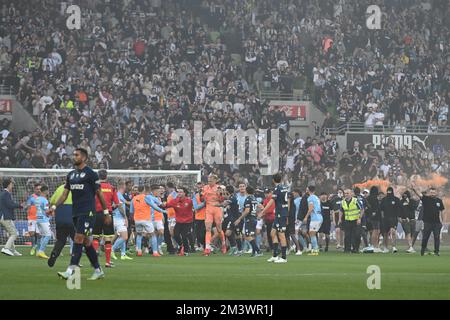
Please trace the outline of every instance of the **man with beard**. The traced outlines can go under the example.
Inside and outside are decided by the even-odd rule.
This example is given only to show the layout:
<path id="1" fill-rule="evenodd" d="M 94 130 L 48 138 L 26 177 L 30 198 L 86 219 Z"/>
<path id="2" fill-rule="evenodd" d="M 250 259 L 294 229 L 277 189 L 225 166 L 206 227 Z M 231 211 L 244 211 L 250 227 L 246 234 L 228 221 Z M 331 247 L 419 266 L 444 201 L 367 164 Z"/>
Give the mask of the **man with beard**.
<path id="1" fill-rule="evenodd" d="M 73 201 L 72 212 L 75 228 L 75 233 L 74 242 L 70 264 L 65 272 L 58 272 L 59 276 L 66 280 L 73 276 L 76 267 L 78 267 L 84 247 L 85 252 L 91 264 L 95 270 L 93 274 L 88 280 L 96 280 L 104 278 L 104 273 L 100 267 L 97 254 L 92 245 L 90 238 L 95 219 L 95 197 L 98 196 L 104 214 L 109 216 L 109 211 L 101 190 L 99 177 L 86 163 L 88 159 L 88 152 L 82 148 L 77 148 L 74 152 L 74 163 L 75 169 L 70 172 L 67 176 L 64 192 L 61 196 L 51 208 L 54 212 L 56 208 L 65 202 L 71 192 Z"/>
<path id="2" fill-rule="evenodd" d="M 428 192 L 424 194 L 420 197 L 416 190 L 413 189 L 414 192 L 421 198 L 423 207 L 423 218 L 424 226 L 422 244 L 421 253 L 422 257 L 424 255 L 431 232 L 433 232 L 434 240 L 434 254 L 438 256 L 440 255 L 439 251 L 440 247 L 440 234 L 442 226 L 444 219 L 444 215 L 443 213 L 445 208 L 441 199 L 437 197 L 437 193 L 435 188 L 430 188 Z"/>

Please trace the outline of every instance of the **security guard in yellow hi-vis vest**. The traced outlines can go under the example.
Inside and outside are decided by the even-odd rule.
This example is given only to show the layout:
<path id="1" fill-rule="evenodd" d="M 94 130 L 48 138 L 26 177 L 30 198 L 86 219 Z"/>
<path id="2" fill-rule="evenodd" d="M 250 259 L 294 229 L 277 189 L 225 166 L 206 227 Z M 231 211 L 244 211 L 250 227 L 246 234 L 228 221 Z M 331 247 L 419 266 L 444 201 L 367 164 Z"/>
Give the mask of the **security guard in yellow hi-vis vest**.
<path id="1" fill-rule="evenodd" d="M 351 189 L 344 190 L 344 199 L 341 204 L 339 220 L 340 224 L 343 220 L 343 225 L 345 234 L 344 243 L 344 253 L 358 253 L 360 244 L 361 236 L 361 228 L 362 208 L 360 202 L 353 195 Z"/>

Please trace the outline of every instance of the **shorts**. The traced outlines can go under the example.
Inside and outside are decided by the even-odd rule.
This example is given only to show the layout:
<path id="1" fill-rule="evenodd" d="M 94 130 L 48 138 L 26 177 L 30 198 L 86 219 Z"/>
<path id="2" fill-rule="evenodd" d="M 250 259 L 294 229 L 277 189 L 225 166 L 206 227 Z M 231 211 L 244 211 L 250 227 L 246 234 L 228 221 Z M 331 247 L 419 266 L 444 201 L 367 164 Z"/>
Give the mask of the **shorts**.
<path id="1" fill-rule="evenodd" d="M 37 230 L 36 222 L 37 224 L 36 220 L 28 220 L 28 232 L 34 232 L 39 233 L 38 228 Z"/>
<path id="2" fill-rule="evenodd" d="M 256 230 L 257 220 L 255 217 L 253 217 L 245 219 L 245 236 L 248 237 L 252 237 L 256 234 Z"/>
<path id="3" fill-rule="evenodd" d="M 69 237 L 73 240 L 74 238 L 75 230 L 73 225 L 69 225 L 63 224 L 65 225 L 56 225 L 56 238 L 57 240 L 66 242 L 67 237 Z"/>
<path id="4" fill-rule="evenodd" d="M 217 226 L 218 223 L 222 223 L 223 215 L 223 213 L 222 208 L 218 207 L 208 206 L 206 207 L 205 218 L 205 223 L 210 223 L 215 222 Z"/>
<path id="5" fill-rule="evenodd" d="M 114 219 L 114 222 L 113 220 L 115 234 L 119 234 L 123 232 L 127 232 L 128 230 L 128 229 L 125 224 L 125 220 L 123 219 Z"/>
<path id="6" fill-rule="evenodd" d="M 381 227 L 381 231 L 382 233 L 386 233 L 390 231 L 390 229 L 396 229 L 398 224 L 398 219 L 396 218 L 386 218 L 382 219 Z"/>
<path id="7" fill-rule="evenodd" d="M 154 232 L 155 231 L 154 224 L 150 221 L 145 220 L 141 220 L 139 221 L 135 221 L 135 226 L 137 234 L 138 233 L 145 233 L 149 234 Z"/>
<path id="8" fill-rule="evenodd" d="M 416 229 L 416 222 L 413 218 L 413 220 L 409 220 L 409 222 L 403 220 L 401 224 L 403 229 L 405 233 L 406 234 L 412 234 Z"/>
<path id="9" fill-rule="evenodd" d="M 257 219 L 256 228 L 258 230 L 262 230 L 262 229 L 264 225 L 264 220 L 262 219 Z"/>
<path id="10" fill-rule="evenodd" d="M 303 222 L 303 220 L 299 220 L 300 225 L 299 226 L 299 231 L 300 231 L 304 233 L 308 233 L 310 228 L 310 221 L 309 221 L 306 223 Z"/>
<path id="11" fill-rule="evenodd" d="M 153 221 L 152 223 L 155 231 L 156 230 L 164 230 L 164 222 L 161 220 L 157 220 L 159 221 Z"/>
<path id="12" fill-rule="evenodd" d="M 44 237 L 48 236 L 52 236 L 52 233 L 50 227 L 50 222 L 36 222 L 36 229 L 39 234 Z"/>
<path id="13" fill-rule="evenodd" d="M 222 230 L 224 231 L 228 230 L 235 231 L 237 227 L 234 224 L 234 222 L 238 219 L 235 219 L 233 218 L 229 216 L 223 220 L 222 225 Z M 240 229 L 241 232 L 243 225 L 243 221 L 241 221 L 240 224 L 241 228 Z"/>
<path id="14" fill-rule="evenodd" d="M 242 219 L 241 222 L 237 225 L 238 226 L 234 225 L 234 220 L 233 222 L 234 230 L 236 235 L 240 236 L 243 233 L 244 229 L 244 222 Z"/>
<path id="15" fill-rule="evenodd" d="M 276 216 L 272 227 L 274 229 L 278 232 L 279 232 L 283 233 L 287 231 L 286 230 L 287 217 L 283 216 L 279 217 Z"/>
<path id="16" fill-rule="evenodd" d="M 90 212 L 90 213 L 73 217 L 73 220 L 75 228 L 75 233 L 77 234 L 81 234 L 87 236 L 91 236 L 95 222 L 95 216 L 93 212 Z"/>
<path id="17" fill-rule="evenodd" d="M 95 220 L 93 230 L 93 235 L 96 236 L 105 236 L 110 237 L 114 236 L 115 232 L 114 231 L 114 226 L 113 217 L 114 216 L 110 215 L 111 219 L 110 223 L 106 223 L 105 220 L 106 215 L 102 212 L 96 212 L 95 215 Z"/>
<path id="18" fill-rule="evenodd" d="M 372 217 L 374 218 L 367 218 L 366 225 L 367 230 L 369 231 L 376 230 L 380 230 L 380 219 L 376 217 Z"/>
<path id="19" fill-rule="evenodd" d="M 325 219 L 322 224 L 319 230 L 319 233 L 323 233 L 327 235 L 329 235 L 331 230 L 331 220 L 329 219 Z"/>
<path id="20" fill-rule="evenodd" d="M 322 220 L 317 220 L 319 221 L 311 221 L 309 226 L 309 230 L 314 232 L 318 232 L 323 222 Z"/>
<path id="21" fill-rule="evenodd" d="M 424 224 L 423 220 L 417 220 L 415 224 L 415 231 L 418 232 L 422 231 L 424 228 Z"/>
<path id="22" fill-rule="evenodd" d="M 168 218 L 168 225 L 170 229 L 171 227 L 171 229 L 175 227 L 176 223 L 176 219 L 174 218 Z"/>

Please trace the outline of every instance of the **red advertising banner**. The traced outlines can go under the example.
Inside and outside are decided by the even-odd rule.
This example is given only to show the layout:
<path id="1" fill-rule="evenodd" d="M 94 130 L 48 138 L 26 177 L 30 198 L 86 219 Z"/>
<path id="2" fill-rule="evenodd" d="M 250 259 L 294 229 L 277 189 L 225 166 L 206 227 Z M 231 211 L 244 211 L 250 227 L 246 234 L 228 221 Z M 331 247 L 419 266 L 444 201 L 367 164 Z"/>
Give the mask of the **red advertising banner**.
<path id="1" fill-rule="evenodd" d="M 12 101 L 10 100 L 0 100 L 0 114 L 10 114 L 12 111 L 11 104 L 12 106 Z"/>
<path id="2" fill-rule="evenodd" d="M 306 121 L 306 105 L 271 105 L 269 109 L 270 110 L 280 110 L 284 112 L 285 112 L 286 116 L 293 119 L 302 121 Z"/>

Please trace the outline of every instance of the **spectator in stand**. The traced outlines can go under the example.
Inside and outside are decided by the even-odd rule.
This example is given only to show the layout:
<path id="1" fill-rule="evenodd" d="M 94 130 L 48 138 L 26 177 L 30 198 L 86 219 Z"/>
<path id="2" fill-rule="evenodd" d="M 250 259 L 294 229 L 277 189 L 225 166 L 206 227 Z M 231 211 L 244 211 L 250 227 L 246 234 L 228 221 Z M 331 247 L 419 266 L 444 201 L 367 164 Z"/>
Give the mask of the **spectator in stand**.
<path id="1" fill-rule="evenodd" d="M 2 15 L 1 33 L 9 36 L 0 43 L 0 67 L 3 74 L 11 74 L 19 79 L 18 99 L 36 117 L 41 131 L 19 133 L 3 125 L 0 144 L 1 162 L 4 166 L 68 167 L 67 159 L 60 148 L 62 142 L 67 155 L 75 146 L 83 146 L 89 153 L 98 152 L 92 160 L 96 166 L 126 169 L 180 169 L 170 162 L 170 133 L 181 127 L 192 131 L 194 121 L 203 121 L 203 130 L 214 127 L 219 129 L 280 128 L 280 167 L 292 170 L 288 176 L 296 184 L 325 183 L 327 167 L 336 168 L 340 183 L 348 182 L 353 170 L 363 157 L 363 146 L 339 158 L 334 137 L 321 137 L 328 128 L 353 122 L 364 122 L 369 129 L 384 125 L 397 126 L 398 133 L 407 130 L 437 132 L 448 123 L 448 106 L 450 102 L 450 74 L 446 67 L 450 44 L 446 43 L 448 29 L 445 24 L 450 8 L 437 0 L 427 7 L 417 0 L 401 4 L 397 1 L 377 0 L 390 27 L 375 33 L 360 25 L 370 0 L 352 0 L 337 4 L 332 0 L 304 0 L 295 2 L 220 0 L 193 3 L 173 0 L 160 1 L 155 4 L 135 0 L 105 3 L 93 0 L 83 19 L 87 27 L 74 34 L 61 21 L 60 3 L 55 0 L 45 0 L 31 9 L 25 2 L 7 0 L 8 14 Z M 285 113 L 269 109 L 269 101 L 260 101 L 256 98 L 260 89 L 292 92 L 293 78 L 306 80 L 305 92 L 323 110 L 330 111 L 318 133 L 316 125 L 310 138 L 296 137 L 297 144 L 289 143 L 290 122 Z M 217 165 L 225 184 L 232 180 L 251 179 L 261 184 L 259 169 L 253 166 L 248 170 L 228 165 Z M 426 152 L 426 162 L 415 157 L 408 159 L 411 167 L 422 173 L 440 168 L 433 158 L 448 158 L 447 151 Z M 214 170 L 208 165 L 186 165 L 190 169 L 201 169 L 205 176 Z M 398 153 L 389 146 L 385 156 L 391 166 Z M 383 162 L 376 150 L 368 148 L 369 157 Z M 109 12 L 100 21 L 95 17 L 102 12 Z M 316 145 L 312 146 L 312 138 L 316 138 Z"/>

